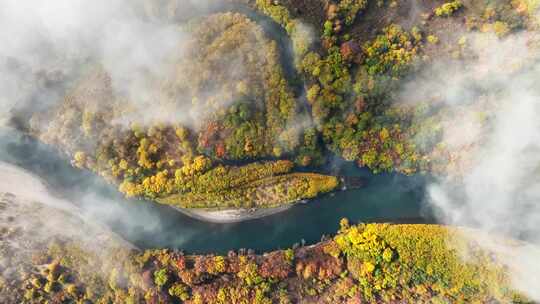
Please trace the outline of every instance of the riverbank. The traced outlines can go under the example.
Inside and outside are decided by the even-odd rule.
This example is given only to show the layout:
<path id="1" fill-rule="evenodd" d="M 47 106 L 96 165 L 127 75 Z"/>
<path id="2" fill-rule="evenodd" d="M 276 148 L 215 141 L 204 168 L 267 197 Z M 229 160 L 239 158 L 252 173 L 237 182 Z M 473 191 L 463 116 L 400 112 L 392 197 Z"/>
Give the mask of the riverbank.
<path id="1" fill-rule="evenodd" d="M 89 216 L 87 211 L 80 208 L 74 203 L 54 194 L 54 190 L 45 181 L 26 170 L 0 161 L 0 202 L 3 206 L 0 210 L 9 220 L 10 224 L 19 225 L 27 230 L 29 234 L 25 241 L 33 243 L 50 238 L 68 239 L 87 244 L 92 243 L 97 246 L 101 246 L 105 243 L 131 249 L 139 249 L 106 226 Z M 59 227 L 58 223 L 62 223 L 63 227 Z M 30 230 L 29 227 L 36 227 Z"/>
<path id="2" fill-rule="evenodd" d="M 212 223 L 223 224 L 237 223 L 245 221 L 258 219 L 285 211 L 296 204 L 289 204 L 287 205 L 271 208 L 249 209 L 231 209 L 219 210 L 189 209 L 177 207 L 172 207 L 176 210 L 190 217 L 198 220 Z"/>
<path id="3" fill-rule="evenodd" d="M 275 205 L 270 207 L 248 208 L 232 208 L 228 207 L 218 208 L 190 208 L 180 207 L 174 204 L 163 201 L 157 200 L 159 203 L 170 206 L 174 209 L 192 218 L 202 221 L 211 223 L 224 224 L 236 223 L 246 221 L 258 219 L 283 212 L 298 204 L 306 204 L 320 198 L 324 195 L 335 195 L 338 191 L 357 190 L 363 188 L 367 183 L 364 178 L 352 176 L 337 177 L 338 183 L 334 190 L 328 193 L 321 194 L 316 197 L 308 199 L 296 199 L 280 205 Z"/>
<path id="4" fill-rule="evenodd" d="M 338 191 L 309 200 L 308 204 L 263 217 L 231 224 L 216 224 L 194 218 L 165 205 L 145 200 L 127 199 L 113 186 L 94 174 L 72 167 L 59 150 L 13 129 L 0 128 L 0 160 L 22 169 L 37 177 L 46 184 L 50 193 L 74 204 L 94 220 L 106 226 L 139 248 L 177 248 L 193 253 L 213 253 L 226 254 L 229 250 L 237 248 L 250 248 L 258 252 L 265 252 L 289 247 L 304 240 L 306 244 L 313 244 L 321 240 L 321 234 L 330 235 L 336 231 L 339 220 L 346 216 L 352 222 L 365 222 L 422 223 L 433 222 L 430 212 L 422 202 L 425 191 L 426 178 L 420 175 L 410 176 L 395 174 L 385 174 L 373 175 L 369 170 L 359 168 L 353 163 L 342 161 L 333 163 L 334 171 L 338 176 L 353 176 L 365 179 L 365 186 L 359 189 L 348 188 L 347 191 Z M 33 186 L 20 187 L 22 191 Z M 261 235 L 273 236 L 261 238 Z"/>
<path id="5" fill-rule="evenodd" d="M 0 162 L 0 172 L 2 173 L 3 181 L 0 185 L 0 193 L 11 193 L 19 197 L 29 200 L 45 202 L 63 210 L 69 211 L 72 213 L 80 215 L 81 211 L 72 204 L 63 200 L 55 198 L 50 193 L 55 190 L 47 186 L 46 182 L 35 176 L 31 173 L 25 170 L 7 163 Z M 287 210 L 299 202 L 271 208 L 247 209 L 243 208 L 237 209 L 212 210 L 204 209 L 189 209 L 177 207 L 172 207 L 176 210 L 196 220 L 212 223 L 224 224 L 235 223 L 257 219 L 273 215 Z"/>
<path id="6" fill-rule="evenodd" d="M 484 250 L 473 241 L 459 238 L 460 230 L 436 225 L 388 225 L 384 224 L 352 225 L 343 221 L 339 232 L 334 238 L 309 246 L 273 251 L 258 255 L 248 250 L 231 251 L 224 255 L 193 255 L 166 249 L 159 250 L 133 251 L 120 247 L 101 255 L 103 247 L 75 246 L 71 243 L 52 243 L 28 255 L 20 255 L 19 249 L 2 239 L 0 245 L 10 247 L 9 259 L 16 259 L 18 271 L 0 271 L 0 278 L 10 288 L 0 288 L 0 297 L 7 303 L 36 303 L 53 302 L 57 299 L 74 303 L 82 298 L 93 303 L 239 303 L 236 298 L 252 303 L 390 303 L 430 303 L 446 299 L 451 302 L 484 303 L 492 301 L 506 303 L 512 302 L 529 303 L 524 295 L 514 290 L 509 279 L 513 272 L 507 268 L 498 266 L 499 260 L 491 258 L 491 252 Z M 453 247 L 459 244 L 478 259 L 464 261 L 460 252 Z M 313 283 L 327 282 L 324 289 L 313 289 Z M 371 275 L 374 269 L 379 270 L 379 276 Z M 380 288 L 384 281 L 394 282 Z M 251 278 L 256 278 L 259 284 L 252 284 Z M 45 256 L 47 259 L 36 259 L 36 255 Z M 100 248 L 100 255 L 95 254 L 95 248 Z M 221 298 L 234 300 L 216 301 Z M 49 271 L 34 271 L 42 268 Z"/>
<path id="7" fill-rule="evenodd" d="M 244 208 L 232 209 L 225 209 L 221 210 L 215 209 L 205 209 L 173 207 L 176 210 L 192 218 L 206 222 L 220 224 L 229 224 L 258 219 L 277 214 L 286 211 L 292 207 L 299 204 L 307 204 L 313 200 L 304 199 L 291 203 L 276 207 L 264 208 L 252 208 L 248 209 Z M 366 185 L 365 178 L 350 176 L 343 176 L 339 178 L 340 183 L 336 190 L 327 194 L 333 196 L 336 192 L 343 191 L 360 189 Z"/>

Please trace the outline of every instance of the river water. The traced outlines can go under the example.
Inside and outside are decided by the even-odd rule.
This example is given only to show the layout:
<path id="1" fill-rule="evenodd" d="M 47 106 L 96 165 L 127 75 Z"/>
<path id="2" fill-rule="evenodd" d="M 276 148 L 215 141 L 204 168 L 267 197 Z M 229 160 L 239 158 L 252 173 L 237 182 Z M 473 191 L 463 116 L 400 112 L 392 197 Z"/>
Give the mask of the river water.
<path id="1" fill-rule="evenodd" d="M 140 248 L 177 248 L 192 253 L 225 253 L 230 249 L 250 248 L 260 252 L 289 247 L 304 240 L 307 245 L 319 241 L 322 235 L 334 234 L 338 228 L 340 219 L 346 217 L 353 222 L 376 222 L 419 223 L 432 222 L 434 218 L 424 202 L 426 178 L 421 176 L 405 176 L 394 174 L 385 174 L 373 175 L 367 170 L 356 168 L 353 164 L 336 161 L 332 166 L 340 168 L 342 175 L 361 176 L 366 179 L 367 185 L 361 189 L 336 192 L 293 207 L 287 211 L 263 218 L 234 224 L 215 224 L 199 221 L 188 217 L 171 208 L 148 201 L 126 199 L 112 186 L 107 184 L 96 175 L 72 167 L 64 156 L 54 149 L 13 130 L 0 129 L 0 160 L 20 167 L 40 177 L 55 194 L 74 203 L 92 218 L 108 226 L 119 235 Z"/>

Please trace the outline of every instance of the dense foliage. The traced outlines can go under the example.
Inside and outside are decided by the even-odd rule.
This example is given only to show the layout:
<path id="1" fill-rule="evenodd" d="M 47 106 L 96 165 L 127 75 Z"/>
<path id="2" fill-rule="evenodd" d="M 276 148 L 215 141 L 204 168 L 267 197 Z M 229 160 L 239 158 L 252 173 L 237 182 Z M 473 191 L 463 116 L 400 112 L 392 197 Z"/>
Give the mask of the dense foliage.
<path id="1" fill-rule="evenodd" d="M 453 57 L 460 56 L 465 40 L 440 42 L 439 34 L 452 37 L 452 30 L 460 31 L 462 26 L 457 18 L 451 19 L 459 11 L 465 11 L 468 31 L 493 32 L 502 37 L 510 32 L 523 28 L 527 21 L 527 15 L 522 12 L 535 4 L 522 1 L 491 1 L 466 5 L 460 1 L 433 3 L 433 10 L 415 20 L 409 31 L 398 25 L 400 21 L 411 24 L 411 19 L 401 20 L 397 15 L 401 6 L 413 5 L 405 1 L 379 1 L 366 13 L 367 1 L 334 0 L 328 2 L 324 9 L 325 19 L 318 31 L 321 35 L 321 48 L 313 48 L 301 58 L 299 68 L 306 80 L 306 94 L 315 123 L 329 149 L 348 160 L 353 161 L 374 171 L 397 171 L 408 174 L 440 167 L 442 162 L 450 162 L 451 158 L 443 159 L 439 155 L 447 155 L 456 151 L 441 152 L 441 129 L 434 120 L 453 119 L 444 112 L 438 113 L 442 107 L 437 101 L 411 100 L 396 100 L 394 94 L 399 88 L 401 81 L 413 72 L 426 68 L 432 63 L 430 54 L 434 53 L 438 60 L 445 60 L 444 49 L 459 49 L 451 53 Z M 293 20 L 298 23 L 299 17 L 286 12 L 291 5 L 259 0 L 256 7 L 284 26 Z M 389 23 L 374 21 L 370 24 L 361 22 L 370 13 L 381 19 L 394 14 Z M 357 35 L 361 26 L 373 28 L 376 35 Z M 451 20 L 438 20 L 432 16 L 447 17 Z M 438 29 L 444 21 L 443 30 Z M 317 9 L 314 4 L 311 9 Z"/>
<path id="2" fill-rule="evenodd" d="M 451 1 L 453 2 L 448 2 L 435 9 L 435 15 L 440 17 L 441 16 L 446 17 L 450 16 L 463 6 L 461 2 L 462 1 Z"/>
<path id="3" fill-rule="evenodd" d="M 108 180 L 119 185 L 119 190 L 129 197 L 145 197 L 169 204 L 190 208 L 267 207 L 290 203 L 333 190 L 338 186 L 336 178 L 315 174 L 291 174 L 293 163 L 286 161 L 254 163 L 242 167 L 223 165 L 223 161 L 239 161 L 286 157 L 295 160 L 298 165 L 305 166 L 320 163 L 322 159 L 318 136 L 313 129 L 302 127 L 300 120 L 305 118 L 283 73 L 276 44 L 268 39 L 261 28 L 241 14 L 223 13 L 191 21 L 188 27 L 193 38 L 182 47 L 182 52 L 169 60 L 175 64 L 170 76 L 148 80 L 156 86 L 157 102 L 150 100 L 152 110 L 147 110 L 145 101 L 125 99 L 116 89 L 109 74 L 101 66 L 89 67 L 85 75 L 60 104 L 46 113 L 37 113 L 32 120 L 32 128 L 43 141 L 58 146 L 73 157 L 75 166 L 95 171 Z M 133 117 L 141 114 L 148 111 L 148 117 Z"/>
<path id="4" fill-rule="evenodd" d="M 442 100 L 402 100 L 395 94 L 408 76 L 427 68 L 437 60 L 470 59 L 466 34 L 492 33 L 502 39 L 514 31 L 536 26 L 528 17 L 539 7 L 536 0 L 490 1 L 432 1 L 425 12 L 407 21 L 398 15 L 405 1 L 330 0 L 323 7 L 318 0 L 303 10 L 294 8 L 296 1 L 243 0 L 281 26 L 292 40 L 294 65 L 301 79 L 288 79 L 280 46 L 268 36 L 264 28 L 243 14 L 228 12 L 199 17 L 181 25 L 191 39 L 167 60 L 167 75 L 148 75 L 144 82 L 153 93 L 151 98 L 139 100 L 117 88 L 111 75 L 98 63 L 89 63 L 66 97 L 48 111 L 32 116 L 31 132 L 45 142 L 56 146 L 72 157 L 74 166 L 91 170 L 117 186 L 127 197 L 143 197 L 182 208 L 266 208 L 292 203 L 337 189 L 337 177 L 301 172 L 296 169 L 324 163 L 324 149 L 374 171 L 398 171 L 409 175 L 419 171 L 443 171 L 452 165 L 459 169 L 460 153 L 472 147 L 446 145 L 441 126 L 459 118 L 464 108 L 481 118 L 479 124 L 489 123 L 488 103 L 446 109 Z M 209 255 L 188 255 L 172 250 L 129 251 L 119 247 L 99 254 L 69 238 L 40 244 L 38 253 L 13 246 L 21 231 L 7 227 L 0 228 L 0 295 L 14 303 L 352 303 L 448 303 L 523 302 L 522 298 L 511 290 L 505 269 L 497 263 L 497 257 L 458 237 L 460 230 L 427 225 L 350 225 L 344 220 L 337 236 L 314 246 L 277 251 L 263 255 L 242 251 L 223 256 Z M 456 249 L 448 247 L 448 239 L 467 250 L 471 259 L 464 262 Z M 323 18 L 310 25 L 304 21 L 318 10 Z M 467 33 L 455 33 L 465 25 Z M 0 202 L 0 212 L 6 203 Z"/>
<path id="5" fill-rule="evenodd" d="M 414 172 L 420 165 L 418 156 L 406 133 L 402 132 L 400 126 L 407 123 L 407 118 L 389 115 L 384 109 L 389 90 L 395 87 L 398 77 L 404 73 L 417 55 L 421 38 L 415 38 L 397 25 L 392 24 L 383 29 L 383 33 L 371 41 L 362 42 L 349 38 L 347 27 L 352 25 L 356 17 L 366 6 L 367 1 L 339 1 L 328 6 L 326 13 L 327 18 L 322 29 L 323 51 L 310 51 L 303 57 L 300 66 L 308 84 L 307 99 L 311 107 L 312 116 L 326 143 L 330 149 L 348 160 L 357 160 L 361 166 L 366 166 L 376 171 L 383 170 L 396 170 L 408 173 Z M 259 1 L 258 6 L 277 21 L 281 18 L 273 12 L 280 11 L 275 3 Z"/>
<path id="6" fill-rule="evenodd" d="M 460 158 L 456 156 L 470 147 L 451 147 L 443 142 L 442 125 L 459 115 L 446 110 L 441 100 L 404 100 L 396 94 L 407 77 L 428 68 L 433 61 L 454 58 L 467 59 L 467 37 L 455 37 L 449 32 L 462 26 L 457 16 L 464 16 L 467 31 L 494 33 L 500 37 L 528 26 L 528 13 L 536 4 L 522 1 L 499 1 L 476 5 L 458 1 L 434 3 L 407 28 L 398 25 L 404 21 L 395 15 L 386 21 L 374 24 L 370 34 L 359 33 L 372 14 L 381 17 L 399 12 L 401 3 L 380 1 L 371 6 L 364 0 L 329 1 L 323 8 L 309 3 L 310 10 L 321 10 L 319 24 L 306 24 L 303 18 L 310 13 L 297 11 L 291 1 L 254 0 L 247 2 L 252 8 L 274 20 L 291 39 L 294 62 L 287 62 L 286 50 L 270 38 L 271 32 L 243 14 L 229 12 L 197 17 L 180 25 L 190 38 L 167 61 L 164 75 L 145 74 L 145 85 L 152 96 L 134 96 L 119 89 L 114 80 L 98 62 L 83 68 L 82 76 L 62 101 L 48 111 L 34 115 L 31 123 L 32 131 L 44 141 L 59 147 L 73 158 L 74 165 L 92 170 L 118 186 L 129 197 L 143 197 L 178 206 L 199 208 L 266 207 L 286 204 L 333 190 L 338 186 L 336 178 L 315 174 L 295 173 L 297 167 L 314 167 L 324 163 L 327 150 L 374 172 L 395 171 L 407 174 L 442 171 Z M 296 68 L 297 77 L 284 71 Z M 286 163 L 287 170 L 273 170 Z M 302 82 L 306 92 L 301 92 Z"/>
<path id="7" fill-rule="evenodd" d="M 99 256 L 76 242 L 51 244 L 43 251 L 34 253 L 34 258 L 20 261 L 26 272 L 18 284 L 0 285 L 0 294 L 28 303 L 140 303 L 379 303 L 454 303 L 519 302 L 525 300 L 510 289 L 505 269 L 498 265 L 494 256 L 458 237 L 460 231 L 437 226 L 415 225 L 367 225 L 351 226 L 343 219 L 341 230 L 333 239 L 313 246 L 277 251 L 260 256 L 247 251 L 231 252 L 226 256 L 206 255 L 186 255 L 181 252 L 169 250 L 151 250 L 143 252 L 131 252 L 118 247 L 107 255 Z M 448 240 L 453 239 L 470 250 L 471 260 L 463 261 L 456 250 L 448 246 Z"/>

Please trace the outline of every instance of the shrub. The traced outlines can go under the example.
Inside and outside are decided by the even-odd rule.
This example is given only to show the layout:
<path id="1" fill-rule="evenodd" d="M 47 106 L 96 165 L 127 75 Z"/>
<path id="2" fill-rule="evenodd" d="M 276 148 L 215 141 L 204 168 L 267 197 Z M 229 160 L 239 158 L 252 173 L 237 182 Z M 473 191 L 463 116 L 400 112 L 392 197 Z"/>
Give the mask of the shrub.
<path id="1" fill-rule="evenodd" d="M 188 300 L 190 296 L 189 295 L 189 287 L 184 284 L 180 283 L 176 283 L 170 287 L 168 291 L 168 293 L 172 296 L 184 301 Z"/>
<path id="2" fill-rule="evenodd" d="M 168 279 L 167 269 L 165 267 L 154 272 L 154 281 L 157 286 L 161 287 L 165 285 L 167 283 Z"/>
<path id="3" fill-rule="evenodd" d="M 464 5 L 459 1 L 453 1 L 444 4 L 439 7 L 435 9 L 435 15 L 441 17 L 449 17 L 462 7 Z"/>

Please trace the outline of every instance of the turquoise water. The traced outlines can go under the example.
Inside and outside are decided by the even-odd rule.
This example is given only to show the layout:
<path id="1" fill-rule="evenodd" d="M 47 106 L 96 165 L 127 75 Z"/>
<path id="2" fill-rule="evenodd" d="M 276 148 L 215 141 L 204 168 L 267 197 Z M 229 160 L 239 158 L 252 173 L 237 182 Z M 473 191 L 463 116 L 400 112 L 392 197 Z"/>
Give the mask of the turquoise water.
<path id="1" fill-rule="evenodd" d="M 43 145 L 28 137 L 10 130 L 1 130 L 0 135 L 0 160 L 17 165 L 41 177 L 58 194 L 72 201 L 79 206 L 91 217 L 103 223 L 127 240 L 142 248 L 177 248 L 193 253 L 226 253 L 229 249 L 250 248 L 258 252 L 289 247 L 296 243 L 304 242 L 310 244 L 319 241 L 322 235 L 330 235 L 336 232 L 341 218 L 346 217 L 353 222 L 382 222 L 415 223 L 432 222 L 431 212 L 423 202 L 426 178 L 421 176 L 410 177 L 394 174 L 385 174 L 373 175 L 367 170 L 357 168 L 352 164 L 337 160 L 329 166 L 334 170 L 339 170 L 342 175 L 365 177 L 367 184 L 364 188 L 333 193 L 294 207 L 282 213 L 255 220 L 232 224 L 212 224 L 192 219 L 168 207 L 146 201 L 125 199 L 112 187 L 93 174 L 73 168 L 65 158 L 53 148 Z"/>

